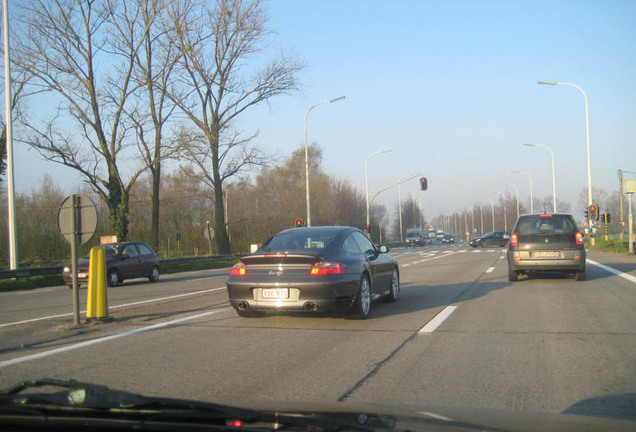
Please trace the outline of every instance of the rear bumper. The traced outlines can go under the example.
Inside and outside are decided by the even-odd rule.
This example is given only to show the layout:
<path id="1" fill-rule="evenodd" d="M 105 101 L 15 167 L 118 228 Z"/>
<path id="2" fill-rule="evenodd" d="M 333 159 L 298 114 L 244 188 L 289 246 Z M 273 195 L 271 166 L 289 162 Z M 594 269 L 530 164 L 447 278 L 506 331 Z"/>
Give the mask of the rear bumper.
<path id="1" fill-rule="evenodd" d="M 330 277 L 329 280 L 323 280 L 314 282 L 260 283 L 245 281 L 237 282 L 228 280 L 227 287 L 230 304 L 236 309 L 242 307 L 257 311 L 305 311 L 344 312 L 350 310 L 353 305 L 359 286 L 359 278 L 343 277 Z M 269 288 L 287 288 L 289 294 L 287 298 L 279 299 L 268 299 L 263 297 L 263 290 Z"/>
<path id="2" fill-rule="evenodd" d="M 556 271 L 581 272 L 585 270 L 586 255 L 584 251 L 579 254 L 579 258 L 557 259 L 526 259 L 520 258 L 518 252 L 509 250 L 507 254 L 509 269 L 516 272 L 539 271 Z"/>

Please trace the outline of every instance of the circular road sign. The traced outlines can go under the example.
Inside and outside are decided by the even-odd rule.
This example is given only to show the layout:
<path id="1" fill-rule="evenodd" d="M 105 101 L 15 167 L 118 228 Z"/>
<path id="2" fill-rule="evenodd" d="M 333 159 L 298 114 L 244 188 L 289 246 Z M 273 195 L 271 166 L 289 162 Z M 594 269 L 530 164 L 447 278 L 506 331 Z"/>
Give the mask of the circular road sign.
<path id="1" fill-rule="evenodd" d="M 77 246 L 87 243 L 92 237 L 96 230 L 98 222 L 98 217 L 96 209 L 91 200 L 84 196 L 75 194 L 66 198 L 61 205 L 58 211 L 58 228 L 60 233 L 70 245 L 75 237 Z"/>

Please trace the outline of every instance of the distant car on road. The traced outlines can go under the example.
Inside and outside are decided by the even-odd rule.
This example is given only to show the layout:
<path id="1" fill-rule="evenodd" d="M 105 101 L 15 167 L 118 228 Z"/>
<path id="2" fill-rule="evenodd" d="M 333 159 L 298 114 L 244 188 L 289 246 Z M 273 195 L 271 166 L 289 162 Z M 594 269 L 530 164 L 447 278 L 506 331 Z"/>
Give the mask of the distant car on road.
<path id="1" fill-rule="evenodd" d="M 268 240 L 253 254 L 242 257 L 232 269 L 227 284 L 229 302 L 241 317 L 256 317 L 264 315 L 268 311 L 280 311 L 313 312 L 330 311 L 347 313 L 358 319 L 365 319 L 369 314 L 372 300 L 384 296 L 388 302 L 397 302 L 400 290 L 398 262 L 389 254 L 386 246 L 376 247 L 363 232 L 355 227 L 307 227 L 284 230 Z"/>
<path id="2" fill-rule="evenodd" d="M 553 214 L 537 214 L 521 215 L 516 222 L 512 232 L 507 254 L 509 281 L 517 281 L 519 275 L 537 271 L 553 271 L 573 273 L 577 281 L 584 281 L 586 277 L 586 253 L 583 236 L 579 230 L 573 217 L 569 214 L 551 213 Z"/>
<path id="3" fill-rule="evenodd" d="M 469 240 L 469 245 L 473 247 L 503 246 L 507 245 L 510 237 L 510 233 L 506 231 L 491 231 L 479 237 L 473 238 Z"/>
<path id="4" fill-rule="evenodd" d="M 150 246 L 145 243 L 139 242 L 121 242 L 101 245 L 105 253 L 107 273 L 107 282 L 109 286 L 113 287 L 121 284 L 124 280 L 136 278 L 147 278 L 152 282 L 156 282 L 160 275 L 159 271 L 160 267 L 158 258 L 155 252 Z M 87 256 L 77 262 L 78 272 L 78 284 L 88 284 L 89 262 L 89 256 Z M 70 287 L 72 286 L 71 264 L 64 267 L 62 275 L 65 283 Z"/>
<path id="5" fill-rule="evenodd" d="M 425 237 L 424 230 L 417 228 L 407 228 L 405 236 L 405 240 L 407 247 L 414 246 L 421 246 L 425 244 Z"/>
<path id="6" fill-rule="evenodd" d="M 454 236 L 450 234 L 444 234 L 444 238 L 443 236 L 442 241 L 443 244 L 448 243 L 454 243 Z"/>

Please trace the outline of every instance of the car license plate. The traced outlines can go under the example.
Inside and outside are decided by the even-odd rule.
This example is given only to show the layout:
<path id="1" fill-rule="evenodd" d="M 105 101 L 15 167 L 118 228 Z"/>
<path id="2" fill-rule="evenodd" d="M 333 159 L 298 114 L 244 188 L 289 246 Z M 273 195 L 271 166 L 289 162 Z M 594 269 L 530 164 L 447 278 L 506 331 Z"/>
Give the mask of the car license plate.
<path id="1" fill-rule="evenodd" d="M 77 276 L 79 278 L 84 278 L 88 277 L 87 273 L 78 273 Z"/>
<path id="2" fill-rule="evenodd" d="M 559 256 L 559 252 L 557 251 L 539 251 L 534 253 L 535 257 L 546 258 L 558 258 Z"/>
<path id="3" fill-rule="evenodd" d="M 263 289 L 262 292 L 262 297 L 265 299 L 285 299 L 289 297 L 289 292 L 288 288 L 269 288 L 267 289 Z"/>

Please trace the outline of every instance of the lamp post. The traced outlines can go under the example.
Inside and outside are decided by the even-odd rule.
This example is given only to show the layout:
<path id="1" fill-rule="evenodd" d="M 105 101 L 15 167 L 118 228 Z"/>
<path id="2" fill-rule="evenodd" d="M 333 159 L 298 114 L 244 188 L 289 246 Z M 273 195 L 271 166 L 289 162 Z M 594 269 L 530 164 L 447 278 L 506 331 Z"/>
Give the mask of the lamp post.
<path id="1" fill-rule="evenodd" d="M 368 175 L 368 162 L 370 157 L 374 155 L 383 153 L 392 152 L 392 149 L 386 149 L 384 150 L 380 150 L 372 153 L 368 155 L 365 161 L 365 179 L 366 201 L 366 226 L 368 230 L 370 227 L 370 209 L 369 198 Z"/>
<path id="2" fill-rule="evenodd" d="M 492 199 L 490 199 L 491 203 L 491 207 L 492 221 L 492 231 L 496 230 L 495 229 L 494 212 L 494 203 Z"/>
<path id="3" fill-rule="evenodd" d="M 539 84 L 554 86 L 557 85 L 561 85 L 573 87 L 579 90 L 582 94 L 585 100 L 586 122 L 587 153 L 587 164 L 588 186 L 588 206 L 592 205 L 593 201 L 592 196 L 591 166 L 590 145 L 589 113 L 589 108 L 588 99 L 586 94 L 584 90 L 579 86 L 575 84 L 569 83 L 549 81 L 543 81 L 541 80 L 536 82 Z"/>
<path id="4" fill-rule="evenodd" d="M 10 54 L 9 35 L 8 1 L 4 0 L 3 5 L 4 19 L 3 17 L 4 31 L 4 61 L 5 83 L 5 104 L 6 160 L 8 212 L 9 240 L 9 265 L 11 270 L 16 270 L 19 264 L 18 255 L 18 246 L 15 199 L 14 160 L 12 134 L 12 115 L 11 92 Z"/>
<path id="5" fill-rule="evenodd" d="M 534 214 L 533 205 L 533 182 L 532 177 L 528 172 L 517 170 L 511 170 L 511 172 L 523 174 L 527 175 L 529 179 L 530 185 L 530 212 Z"/>
<path id="6" fill-rule="evenodd" d="M 305 129 L 305 160 L 306 194 L 306 202 L 307 222 L 307 226 L 311 226 L 310 200 L 309 183 L 309 171 L 308 148 L 308 130 L 307 125 L 308 121 L 308 117 L 311 111 L 316 107 L 325 104 L 333 103 L 334 102 L 345 99 L 345 95 L 340 97 L 317 103 L 310 107 L 306 113 L 304 125 Z"/>
<path id="7" fill-rule="evenodd" d="M 522 145 L 533 147 L 541 147 L 547 149 L 550 153 L 551 157 L 552 175 L 553 202 L 553 212 L 555 213 L 557 212 L 556 201 L 556 192 L 555 169 L 555 163 L 554 154 L 551 148 L 546 145 L 540 144 L 525 143 Z"/>
<path id="8" fill-rule="evenodd" d="M 517 220 L 519 217 L 519 191 L 517 186 L 511 183 L 507 182 L 505 184 L 510 186 L 514 188 L 516 192 L 516 204 Z"/>

